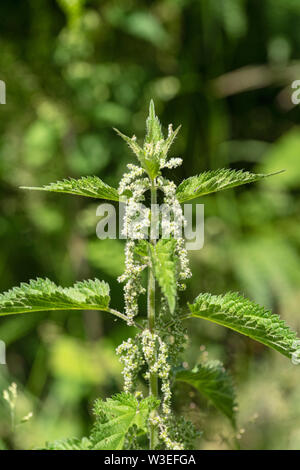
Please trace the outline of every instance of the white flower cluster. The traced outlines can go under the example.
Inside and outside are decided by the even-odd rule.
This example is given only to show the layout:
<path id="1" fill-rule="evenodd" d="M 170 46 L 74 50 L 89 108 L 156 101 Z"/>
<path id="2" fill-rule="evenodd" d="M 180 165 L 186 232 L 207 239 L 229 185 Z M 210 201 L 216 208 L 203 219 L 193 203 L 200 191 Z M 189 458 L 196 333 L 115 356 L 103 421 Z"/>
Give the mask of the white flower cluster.
<path id="1" fill-rule="evenodd" d="M 141 334 L 142 348 L 144 356 L 149 368 L 144 377 L 149 380 L 151 373 L 155 373 L 162 381 L 161 390 L 163 395 L 162 408 L 163 416 L 156 415 L 155 417 L 150 418 L 151 424 L 158 426 L 160 431 L 159 434 L 160 439 L 165 443 L 168 449 L 177 450 L 183 449 L 182 445 L 176 442 L 174 442 L 170 439 L 168 431 L 167 424 L 171 411 L 170 405 L 171 399 L 170 381 L 169 376 L 171 367 L 168 361 L 168 349 L 166 344 L 162 340 L 159 335 L 155 333 L 151 333 L 149 329 L 145 329 Z"/>
<path id="2" fill-rule="evenodd" d="M 144 192 L 149 188 L 150 182 L 148 178 L 140 178 L 145 171 L 141 168 L 131 164 L 127 164 L 130 172 L 124 175 L 119 186 L 119 193 L 121 194 L 128 189 L 132 195 L 128 200 L 126 206 L 122 234 L 129 238 L 126 244 L 125 253 L 125 271 L 118 279 L 119 282 L 126 282 L 124 289 L 125 312 L 128 318 L 128 325 L 133 325 L 133 319 L 138 313 L 138 296 L 146 291 L 142 286 L 140 277 L 142 272 L 148 265 L 137 262 L 134 258 L 134 252 L 135 244 L 134 240 L 145 238 L 145 232 L 148 228 L 150 224 L 150 210 L 146 208 L 141 208 L 141 204 L 139 204 L 143 197 Z"/>
<path id="3" fill-rule="evenodd" d="M 170 404 L 171 398 L 170 381 L 169 383 L 170 365 L 168 362 L 168 347 L 156 333 L 151 333 L 149 329 L 145 329 L 141 334 L 142 342 L 142 348 L 146 362 L 148 363 L 149 368 L 145 376 L 146 380 L 150 378 L 150 374 L 155 373 L 162 381 L 162 385 L 161 389 L 163 393 L 162 412 L 167 417 L 171 413 Z"/>
<path id="4" fill-rule="evenodd" d="M 119 184 L 119 186 L 118 191 L 120 195 L 122 195 L 126 189 L 131 189 L 131 184 L 138 178 L 142 176 L 145 171 L 144 169 L 138 166 L 131 164 L 127 164 L 127 168 L 130 170 L 129 172 L 124 174 Z"/>
<path id="5" fill-rule="evenodd" d="M 125 271 L 118 279 L 119 282 L 126 282 L 124 288 L 124 292 L 125 310 L 128 320 L 128 325 L 133 325 L 133 319 L 138 313 L 138 295 L 145 293 L 145 288 L 141 284 L 141 278 L 140 280 L 141 273 L 147 266 L 134 261 L 134 254 L 135 242 L 132 240 L 128 240 L 126 244 L 125 253 Z"/>
<path id="6" fill-rule="evenodd" d="M 17 385 L 14 381 L 8 388 L 8 389 L 3 391 L 3 398 L 8 404 L 11 410 L 14 410 L 17 398 Z"/>
<path id="7" fill-rule="evenodd" d="M 181 237 L 182 233 L 182 228 L 186 223 L 182 210 L 181 206 L 176 196 L 176 187 L 175 183 L 170 181 L 160 176 L 157 180 L 158 187 L 161 189 L 164 194 L 164 203 L 169 209 L 171 215 L 172 213 L 172 220 L 168 220 L 167 218 L 163 217 L 162 222 L 162 232 L 171 236 L 177 238 Z"/>
<path id="8" fill-rule="evenodd" d="M 189 267 L 189 261 L 187 251 L 185 247 L 185 242 L 183 238 L 181 238 L 177 240 L 176 247 L 177 253 L 179 257 L 181 269 L 180 270 L 179 277 L 182 281 L 183 280 L 190 278 L 192 275 L 191 271 Z"/>
<path id="9" fill-rule="evenodd" d="M 116 352 L 120 357 L 120 360 L 124 367 L 122 374 L 124 378 L 124 391 L 127 393 L 131 393 L 135 385 L 135 380 L 138 372 L 140 368 L 144 361 L 141 353 L 137 345 L 133 342 L 132 338 L 130 338 L 117 347 Z"/>
<path id="10" fill-rule="evenodd" d="M 166 168 L 170 169 L 175 168 L 181 165 L 183 161 L 181 158 L 171 158 L 170 160 L 166 161 L 163 159 L 160 160 L 160 168 Z"/>
<path id="11" fill-rule="evenodd" d="M 150 209 L 145 207 L 136 201 L 132 198 L 130 198 L 126 207 L 126 212 L 124 218 L 123 224 L 122 235 L 132 239 L 143 239 L 147 237 L 148 232 L 150 225 Z"/>
<path id="12" fill-rule="evenodd" d="M 141 342 L 141 348 L 139 348 L 138 343 L 131 338 L 119 345 L 116 351 L 124 368 L 122 373 L 124 378 L 124 391 L 128 393 L 132 392 L 136 385 L 136 378 L 139 371 L 145 362 L 147 363 L 149 368 L 144 377 L 149 380 L 151 373 L 156 373 L 158 377 L 162 380 L 162 384 L 161 389 L 163 394 L 162 409 L 162 416 L 157 415 L 148 419 L 151 423 L 159 428 L 159 437 L 166 445 L 168 449 L 177 450 L 182 450 L 183 446 L 179 442 L 174 442 L 170 439 L 168 429 L 168 421 L 171 411 L 170 404 L 171 400 L 170 379 L 169 381 L 170 367 L 168 360 L 168 347 L 156 333 L 151 333 L 149 329 L 145 329 L 141 334 L 137 336 L 137 340 Z M 136 391 L 136 395 L 141 393 Z"/>
<path id="13" fill-rule="evenodd" d="M 4 401 L 6 401 L 10 410 L 11 422 L 12 431 L 14 431 L 15 427 L 15 412 L 16 404 L 18 396 L 17 384 L 14 381 L 8 388 L 8 389 L 3 390 L 2 396 L 3 396 Z M 20 424 L 28 422 L 33 416 L 33 412 L 29 412 L 24 416 L 21 419 L 18 424 Z"/>
<path id="14" fill-rule="evenodd" d="M 122 235 L 128 238 L 135 239 L 143 239 L 148 232 L 148 229 L 150 225 L 150 209 L 146 208 L 140 203 L 143 198 L 144 192 L 149 189 L 150 183 L 149 178 L 141 178 L 145 170 L 142 168 L 132 164 L 128 164 L 127 166 L 131 172 L 124 174 L 120 182 L 118 191 L 121 196 L 126 190 L 132 194 L 127 200 L 126 208 L 123 223 Z"/>
<path id="15" fill-rule="evenodd" d="M 168 450 L 184 450 L 184 446 L 178 442 L 172 441 L 169 435 L 168 427 L 165 419 L 157 415 L 158 416 L 150 417 L 149 420 L 150 424 L 157 426 L 159 429 L 159 437 L 165 444 Z"/>
<path id="16" fill-rule="evenodd" d="M 162 233 L 173 235 L 176 240 L 176 251 L 179 258 L 180 265 L 179 280 L 184 280 L 190 278 L 192 274 L 190 270 L 187 252 L 184 239 L 182 237 L 182 227 L 186 225 L 186 221 L 183 215 L 181 206 L 176 196 L 176 187 L 175 183 L 161 177 L 157 178 L 158 185 L 164 193 L 164 203 L 172 209 L 173 217 L 172 221 L 163 218 L 162 223 Z M 183 284 L 179 283 L 177 287 L 184 288 Z"/>

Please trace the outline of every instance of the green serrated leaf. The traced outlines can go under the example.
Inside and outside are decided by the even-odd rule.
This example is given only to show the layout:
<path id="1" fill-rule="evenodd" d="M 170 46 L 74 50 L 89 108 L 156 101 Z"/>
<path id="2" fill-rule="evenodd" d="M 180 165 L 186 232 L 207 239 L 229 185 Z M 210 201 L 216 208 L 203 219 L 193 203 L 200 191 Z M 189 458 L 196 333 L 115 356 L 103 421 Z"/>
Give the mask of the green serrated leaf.
<path id="1" fill-rule="evenodd" d="M 114 128 L 115 132 L 127 143 L 129 147 L 133 152 L 136 156 L 144 168 L 145 168 L 145 158 L 143 149 L 140 147 L 134 138 L 131 138 L 120 132 L 118 129 Z"/>
<path id="2" fill-rule="evenodd" d="M 163 145 L 162 156 L 165 160 L 170 148 L 174 141 L 181 127 L 181 125 L 174 130 L 176 131 L 172 131 L 169 136 L 165 140 Z"/>
<path id="3" fill-rule="evenodd" d="M 135 140 L 121 133 L 118 129 L 114 129 L 118 134 L 128 145 L 137 157 L 141 165 L 147 172 L 149 176 L 153 179 L 159 174 L 160 163 L 159 159 L 159 155 L 153 154 L 149 159 L 145 151 L 145 150 L 140 147 Z"/>
<path id="4" fill-rule="evenodd" d="M 189 305 L 191 313 L 187 318 L 195 317 L 205 319 L 224 326 L 243 334 L 276 350 L 286 356 L 290 358 L 297 347 L 296 342 L 297 338 L 296 333 L 292 331 L 286 323 L 277 315 L 236 293 L 228 293 L 224 295 L 213 295 L 205 293 L 200 295 L 195 299 L 194 303 Z"/>
<path id="5" fill-rule="evenodd" d="M 175 254 L 175 247 L 176 241 L 173 239 L 160 239 L 155 246 L 151 246 L 152 258 L 155 276 L 161 289 L 167 300 L 171 313 L 173 313 L 175 309 L 176 299 L 176 292 L 177 288 L 176 285 L 177 257 Z"/>
<path id="6" fill-rule="evenodd" d="M 146 169 L 148 174 L 152 180 L 156 178 L 159 174 L 160 176 L 160 164 L 159 155 L 154 155 L 150 158 L 145 157 L 145 163 Z"/>
<path id="7" fill-rule="evenodd" d="M 135 246 L 134 250 L 135 254 L 141 257 L 141 258 L 148 257 L 149 255 L 149 247 L 151 250 L 151 246 L 150 243 L 146 240 L 138 240 L 138 241 Z"/>
<path id="8" fill-rule="evenodd" d="M 7 292 L 0 294 L 0 316 L 13 314 L 55 310 L 108 310 L 109 303 L 110 299 L 109 294 L 109 287 L 107 283 L 96 279 L 87 281 L 77 282 L 73 287 L 65 288 L 58 286 L 48 279 L 43 279 L 39 278 L 35 280 L 31 280 L 28 284 L 22 283 L 19 287 L 15 287 Z"/>
<path id="9" fill-rule="evenodd" d="M 144 148 L 145 156 L 145 164 L 147 168 L 147 171 L 151 179 L 156 178 L 160 173 L 160 159 L 163 155 L 163 151 L 164 137 L 162 131 L 160 122 L 158 118 L 155 113 L 155 108 L 153 100 L 150 100 L 149 113 L 148 117 L 146 121 L 146 132 Z M 153 150 L 150 157 L 146 149 L 146 145 L 150 145 Z M 163 145 L 159 146 L 160 150 L 156 151 L 156 146 L 159 142 Z"/>
<path id="10" fill-rule="evenodd" d="M 54 192 L 71 194 L 76 195 L 89 197 L 99 199 L 106 199 L 115 201 L 119 201 L 119 194 L 117 190 L 103 182 L 101 179 L 95 176 L 87 176 L 79 179 L 75 179 L 71 178 L 62 180 L 55 183 L 51 183 L 42 187 L 20 187 L 23 189 Z"/>
<path id="11" fill-rule="evenodd" d="M 146 133 L 145 142 L 148 143 L 152 143 L 156 144 L 158 141 L 164 139 L 163 135 L 160 122 L 158 118 L 155 113 L 155 108 L 153 100 L 150 101 L 149 109 L 149 113 L 148 117 L 146 121 Z"/>
<path id="12" fill-rule="evenodd" d="M 122 450 L 126 435 L 130 427 L 134 425 L 146 432 L 149 414 L 154 409 L 159 405 L 159 401 L 155 399 L 151 396 L 139 401 L 132 395 L 124 392 L 107 399 L 106 401 L 98 400 L 95 402 L 94 412 L 97 417 L 91 436 L 92 445 L 94 450 Z"/>
<path id="13" fill-rule="evenodd" d="M 264 178 L 281 173 L 281 171 L 270 174 L 255 174 L 241 170 L 219 169 L 220 170 L 207 171 L 197 176 L 193 176 L 183 181 L 178 187 L 176 192 L 179 202 L 185 202 L 189 200 L 223 190 L 258 181 Z"/>
<path id="14" fill-rule="evenodd" d="M 178 371 L 175 377 L 175 380 L 187 383 L 194 387 L 203 395 L 214 404 L 214 406 L 227 416 L 234 426 L 235 422 L 236 396 L 231 376 L 226 372 L 221 362 L 217 361 L 211 361 L 200 364 L 192 370 L 182 370 Z"/>

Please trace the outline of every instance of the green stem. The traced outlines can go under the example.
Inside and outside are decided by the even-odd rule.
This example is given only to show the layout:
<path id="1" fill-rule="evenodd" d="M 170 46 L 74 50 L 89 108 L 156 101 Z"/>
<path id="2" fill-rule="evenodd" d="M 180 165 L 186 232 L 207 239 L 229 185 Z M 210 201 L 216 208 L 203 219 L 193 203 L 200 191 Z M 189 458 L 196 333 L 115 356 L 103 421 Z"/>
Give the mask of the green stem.
<path id="1" fill-rule="evenodd" d="M 148 314 L 148 327 L 151 332 L 153 332 L 155 325 L 155 278 L 152 266 L 149 266 L 148 279 L 148 296 L 147 300 Z M 158 379 L 156 373 L 151 373 L 149 381 L 149 394 L 157 398 L 158 396 Z M 157 426 L 150 424 L 150 448 L 152 451 L 155 447 L 157 442 Z M 156 211 L 151 211 L 150 241 L 154 246 L 156 243 L 156 239 L 153 233 L 151 233 L 151 228 L 153 227 L 155 233 L 156 221 Z M 151 208 L 154 208 L 153 204 L 157 204 L 157 192 L 156 185 L 154 179 L 151 186 Z M 152 415 L 155 416 L 155 411 Z"/>
<path id="2" fill-rule="evenodd" d="M 106 308 L 108 309 L 103 309 L 103 311 L 106 311 L 118 317 L 126 322 L 128 321 L 128 317 L 124 314 L 116 310 L 111 308 Z M 134 322 L 133 325 L 138 328 L 141 329 L 143 329 L 141 325 L 140 325 L 136 322 Z"/>

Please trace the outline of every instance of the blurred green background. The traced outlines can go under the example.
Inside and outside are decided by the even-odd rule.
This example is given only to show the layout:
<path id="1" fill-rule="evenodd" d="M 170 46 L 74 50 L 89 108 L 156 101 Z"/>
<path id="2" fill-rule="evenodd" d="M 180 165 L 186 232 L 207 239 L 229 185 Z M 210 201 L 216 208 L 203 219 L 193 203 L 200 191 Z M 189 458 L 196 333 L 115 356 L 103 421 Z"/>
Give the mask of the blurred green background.
<path id="1" fill-rule="evenodd" d="M 172 150 L 173 156 L 184 156 L 183 167 L 172 172 L 175 182 L 204 170 L 222 167 L 268 172 L 285 169 L 285 173 L 258 184 L 197 200 L 205 203 L 205 244 L 203 250 L 190 252 L 194 275 L 182 300 L 191 299 L 201 291 L 216 293 L 237 290 L 277 312 L 292 326 L 300 332 L 300 227 L 299 223 L 300 157 L 299 108 L 291 102 L 291 83 L 300 77 L 300 2 L 296 0 L 165 0 L 159 1 L 39 0 L 2 0 L 0 19 L 0 78 L 7 83 L 6 105 L 0 105 L 0 238 L 0 291 L 36 277 L 47 277 L 67 287 L 77 280 L 96 276 L 110 283 L 114 307 L 122 309 L 123 301 L 116 278 L 123 271 L 123 242 L 116 240 L 99 241 L 95 235 L 97 201 L 72 196 L 20 191 L 20 185 L 37 186 L 71 176 L 96 175 L 116 187 L 126 165 L 133 158 L 126 146 L 113 132 L 112 125 L 130 135 L 142 136 L 149 99 L 153 97 L 162 123 L 184 126 Z M 94 398 L 108 396 L 121 388 L 120 366 L 114 355 L 114 347 L 129 335 L 128 330 L 105 314 L 89 312 L 77 313 L 62 312 L 1 318 L 0 337 L 7 345 L 7 366 L 0 365 L 0 391 L 15 380 L 19 388 L 17 416 L 34 411 L 34 418 L 11 433 L 8 409 L 0 396 L 0 447 L 5 448 L 32 448 L 50 440 L 87 434 L 93 420 L 91 409 Z M 300 449 L 300 370 L 288 360 L 252 341 L 219 327 L 195 320 L 189 324 L 190 344 L 187 361 L 192 366 L 204 355 L 222 360 L 234 376 L 238 391 L 238 441 L 241 449 Z M 188 389 L 189 403 L 183 404 L 182 390 L 177 391 L 174 398 L 177 411 L 188 415 L 204 431 L 199 446 L 204 449 L 234 448 L 235 434 L 226 420 Z"/>

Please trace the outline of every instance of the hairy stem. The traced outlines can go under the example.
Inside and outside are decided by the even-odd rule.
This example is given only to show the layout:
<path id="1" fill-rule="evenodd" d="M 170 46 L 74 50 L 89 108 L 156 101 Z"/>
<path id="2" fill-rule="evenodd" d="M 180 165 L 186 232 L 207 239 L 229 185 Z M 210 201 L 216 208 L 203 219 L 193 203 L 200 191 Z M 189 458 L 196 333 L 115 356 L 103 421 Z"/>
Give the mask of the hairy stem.
<path id="1" fill-rule="evenodd" d="M 128 321 L 128 316 L 116 310 L 111 308 L 106 308 L 108 309 L 103 309 L 103 311 L 106 311 L 118 317 L 126 322 Z M 133 322 L 133 324 L 136 328 L 143 329 L 141 325 L 136 322 Z"/>
<path id="2" fill-rule="evenodd" d="M 155 278 L 152 266 L 149 266 L 148 281 L 148 297 L 147 301 L 148 311 L 148 327 L 151 332 L 155 329 Z M 154 179 L 151 186 L 151 216 L 150 239 L 151 242 L 154 246 L 156 243 L 155 230 L 157 221 L 156 220 L 156 212 L 154 208 L 157 203 L 157 192 L 156 185 Z M 158 397 L 158 379 L 156 373 L 151 373 L 149 383 L 149 393 L 155 397 Z M 150 449 L 154 449 L 156 445 L 157 439 L 157 428 L 154 424 L 150 424 Z"/>

